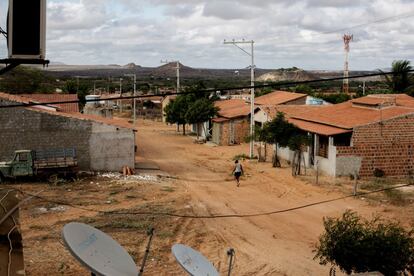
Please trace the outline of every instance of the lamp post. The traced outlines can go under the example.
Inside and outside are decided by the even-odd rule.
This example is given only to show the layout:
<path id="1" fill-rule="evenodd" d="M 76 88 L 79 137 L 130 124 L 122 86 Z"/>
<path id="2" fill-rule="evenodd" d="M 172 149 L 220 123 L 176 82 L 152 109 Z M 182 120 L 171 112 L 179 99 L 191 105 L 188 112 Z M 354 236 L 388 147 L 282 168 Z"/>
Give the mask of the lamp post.
<path id="1" fill-rule="evenodd" d="M 245 41 L 244 39 L 240 41 L 236 41 L 233 39 L 232 41 L 228 41 L 224 40 L 224 44 L 232 44 L 251 57 L 251 67 L 250 65 L 251 73 L 251 106 L 250 131 L 250 135 L 252 138 L 250 142 L 250 153 L 249 155 L 251 159 L 253 158 L 254 154 L 254 143 L 253 139 L 254 135 L 254 111 L 255 91 L 254 87 L 255 83 L 255 79 L 254 81 L 255 74 L 254 69 L 255 69 L 254 58 L 254 44 L 255 42 L 253 40 L 249 41 Z M 251 46 L 251 51 L 250 53 L 238 45 L 239 44 L 250 44 Z"/>
<path id="2" fill-rule="evenodd" d="M 134 89 L 133 93 L 134 97 L 133 102 L 133 121 L 134 127 L 136 124 L 136 97 L 135 99 L 136 95 L 136 74 L 126 74 L 123 76 L 133 77 L 133 91 Z"/>

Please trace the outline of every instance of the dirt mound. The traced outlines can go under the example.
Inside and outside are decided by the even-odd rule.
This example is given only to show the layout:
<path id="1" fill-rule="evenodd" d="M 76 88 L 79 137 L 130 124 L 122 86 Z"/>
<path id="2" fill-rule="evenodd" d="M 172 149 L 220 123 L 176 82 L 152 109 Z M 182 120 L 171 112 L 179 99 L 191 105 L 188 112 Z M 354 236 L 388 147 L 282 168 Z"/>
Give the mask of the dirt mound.
<path id="1" fill-rule="evenodd" d="M 262 75 L 257 78 L 257 81 L 266 82 L 270 82 L 291 81 L 304 81 L 318 79 L 318 77 L 313 74 L 301 69 L 295 68 L 293 69 L 280 69 L 273 72 L 267 73 Z"/>

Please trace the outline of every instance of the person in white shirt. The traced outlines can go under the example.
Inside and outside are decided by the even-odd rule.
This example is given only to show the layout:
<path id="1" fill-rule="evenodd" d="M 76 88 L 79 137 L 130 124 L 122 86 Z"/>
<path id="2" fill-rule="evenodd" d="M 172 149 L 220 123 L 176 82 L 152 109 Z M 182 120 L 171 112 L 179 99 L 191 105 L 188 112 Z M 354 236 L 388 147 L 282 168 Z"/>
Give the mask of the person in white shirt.
<path id="1" fill-rule="evenodd" d="M 244 174 L 243 168 L 241 164 L 237 159 L 235 162 L 235 166 L 233 170 L 233 173 L 235 177 L 237 183 L 237 187 L 241 186 L 240 185 L 240 177 L 243 173 Z"/>

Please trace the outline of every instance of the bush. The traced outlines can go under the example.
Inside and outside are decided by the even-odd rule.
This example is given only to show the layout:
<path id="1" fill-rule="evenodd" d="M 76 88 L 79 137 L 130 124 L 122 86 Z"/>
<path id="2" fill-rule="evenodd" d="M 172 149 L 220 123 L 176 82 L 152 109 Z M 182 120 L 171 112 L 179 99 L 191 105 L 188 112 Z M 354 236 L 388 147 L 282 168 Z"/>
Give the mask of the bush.
<path id="1" fill-rule="evenodd" d="M 386 275 L 398 275 L 398 273 L 405 271 L 414 272 L 414 238 L 413 231 L 408 232 L 395 222 L 386 222 L 377 217 L 370 221 L 362 219 L 354 212 L 346 211 L 341 218 L 324 218 L 325 233 L 320 236 L 314 259 L 319 259 L 321 265 L 325 265 L 329 263 L 337 266 L 343 271 L 347 273 L 358 273 L 370 271 L 378 271 Z"/>

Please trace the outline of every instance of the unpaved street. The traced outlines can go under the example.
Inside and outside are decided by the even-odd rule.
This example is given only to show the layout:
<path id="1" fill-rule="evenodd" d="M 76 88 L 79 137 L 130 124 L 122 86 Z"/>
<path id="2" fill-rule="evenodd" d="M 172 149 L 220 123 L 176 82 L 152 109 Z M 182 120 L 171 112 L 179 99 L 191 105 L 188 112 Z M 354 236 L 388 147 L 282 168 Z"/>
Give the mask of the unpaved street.
<path id="1" fill-rule="evenodd" d="M 243 161 L 247 177 L 242 178 L 241 187 L 237 188 L 230 174 L 232 169 L 232 159 L 236 154 L 247 153 L 247 145 L 228 147 L 215 147 L 191 143 L 193 138 L 181 136 L 175 132 L 175 127 L 168 127 L 161 124 L 147 121 L 140 121 L 138 136 L 139 155 L 158 163 L 161 169 L 178 178 L 178 183 L 184 187 L 191 200 L 191 205 L 198 215 L 213 214 L 248 214 L 273 211 L 337 197 L 344 195 L 333 188 L 321 188 L 291 177 L 289 169 L 274 169 L 268 164 Z M 353 209 L 362 214 L 368 215 L 384 210 L 381 206 L 373 207 L 361 199 L 351 199 L 275 215 L 245 218 L 203 219 L 203 224 L 209 235 L 214 236 L 221 242 L 217 249 L 217 244 L 200 243 L 197 248 L 216 264 L 225 262 L 225 250 L 232 246 L 236 251 L 237 256 L 234 275 L 316 275 L 327 274 L 329 267 L 320 266 L 313 258 L 313 247 L 323 229 L 322 220 L 323 216 L 338 216 L 348 209 Z M 221 273 L 227 269 L 222 264 Z M 192 225 L 188 225 L 188 230 L 193 230 Z M 186 243 L 185 236 L 181 241 Z"/>
<path id="2" fill-rule="evenodd" d="M 247 152 L 248 145 L 224 147 L 193 143 L 193 137 L 178 135 L 175 127 L 149 121 L 138 120 L 138 148 L 137 161 L 152 164 L 156 163 L 161 170 L 130 177 L 106 177 L 102 175 L 81 177 L 77 180 L 56 184 L 34 182 L 9 184 L 9 188 L 17 188 L 32 194 L 43 190 L 41 199 L 34 199 L 23 206 L 20 211 L 26 275 L 89 275 L 89 271 L 73 258 L 64 246 L 61 237 L 61 230 L 65 224 L 74 221 L 86 223 L 104 231 L 127 249 L 139 268 L 148 238 L 146 232 L 148 228 L 155 227 L 155 233 L 144 275 L 185 275 L 171 253 L 171 246 L 177 243 L 184 243 L 203 253 L 218 269 L 222 275 L 227 275 L 228 260 L 226 250 L 233 247 L 237 253 L 233 275 L 328 275 L 329 267 L 320 266 L 313 258 L 314 246 L 323 230 L 322 222 L 323 216 L 338 216 L 350 208 L 366 216 L 378 213 L 389 218 L 400 218 L 408 227 L 414 220 L 412 204 L 402 207 L 394 206 L 382 201 L 363 198 L 343 200 L 280 214 L 252 217 L 203 219 L 181 218 L 154 215 L 150 212 L 172 213 L 190 215 L 252 214 L 279 210 L 342 196 L 352 190 L 351 182 L 321 177 L 320 185 L 310 184 L 312 177 L 292 178 L 290 168 L 275 169 L 268 163 L 242 161 L 246 174 L 241 180 L 241 187 L 237 188 L 231 174 L 234 156 Z M 125 215 L 105 214 L 101 211 L 144 212 L 144 215 Z"/>

